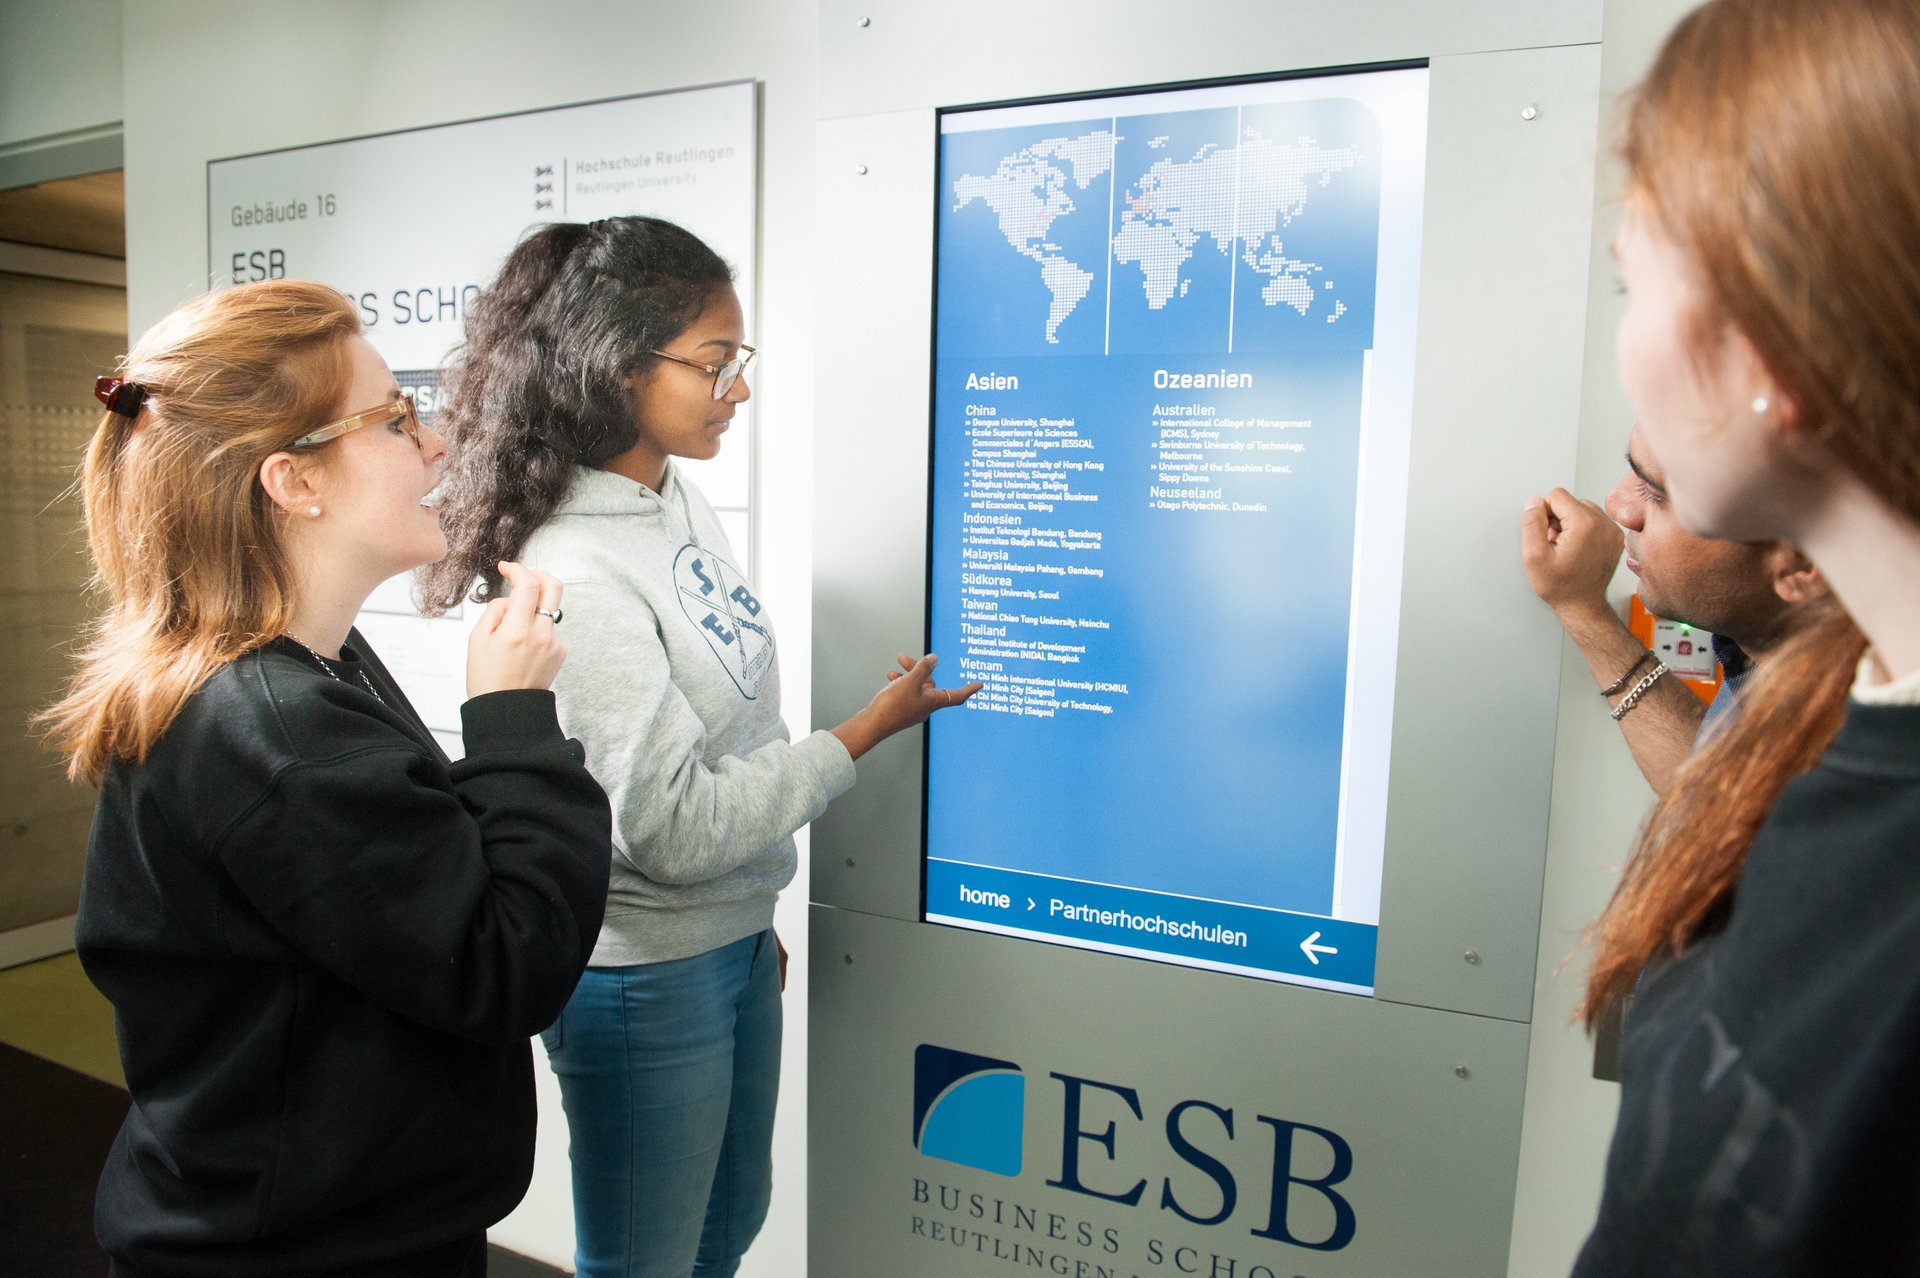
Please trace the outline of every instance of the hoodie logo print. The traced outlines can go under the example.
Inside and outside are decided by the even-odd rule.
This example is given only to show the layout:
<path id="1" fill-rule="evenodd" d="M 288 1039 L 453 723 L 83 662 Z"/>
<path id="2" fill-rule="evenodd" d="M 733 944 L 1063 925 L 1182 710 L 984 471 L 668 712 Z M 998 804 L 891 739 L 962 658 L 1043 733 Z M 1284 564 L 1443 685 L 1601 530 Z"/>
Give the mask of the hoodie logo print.
<path id="1" fill-rule="evenodd" d="M 772 662 L 774 647 L 771 632 L 757 620 L 763 608 L 737 569 L 704 548 L 688 542 L 677 555 L 674 564 L 675 590 L 687 619 L 700 632 L 745 699 L 756 699 Z"/>

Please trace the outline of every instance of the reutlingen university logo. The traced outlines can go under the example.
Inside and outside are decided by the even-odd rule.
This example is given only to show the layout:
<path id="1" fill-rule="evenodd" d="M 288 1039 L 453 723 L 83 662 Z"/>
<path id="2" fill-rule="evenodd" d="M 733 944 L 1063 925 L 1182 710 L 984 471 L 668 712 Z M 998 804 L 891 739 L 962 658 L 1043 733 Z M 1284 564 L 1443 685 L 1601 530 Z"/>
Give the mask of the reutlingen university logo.
<path id="1" fill-rule="evenodd" d="M 1025 1078 L 1018 1064 L 928 1044 L 920 1044 L 915 1052 L 914 1145 L 924 1155 L 1009 1177 L 1018 1176 L 1021 1170 L 1024 1122 Z"/>

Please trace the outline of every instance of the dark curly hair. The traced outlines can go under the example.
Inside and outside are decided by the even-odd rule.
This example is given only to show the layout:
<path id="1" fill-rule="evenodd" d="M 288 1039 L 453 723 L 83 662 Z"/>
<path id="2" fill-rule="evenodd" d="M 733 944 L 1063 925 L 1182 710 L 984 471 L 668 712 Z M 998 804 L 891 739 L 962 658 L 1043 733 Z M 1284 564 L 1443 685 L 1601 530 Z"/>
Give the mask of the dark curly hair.
<path id="1" fill-rule="evenodd" d="M 421 603 L 431 616 L 457 605 L 478 579 L 472 598 L 486 600 L 501 589 L 497 561 L 514 559 L 568 494 L 574 466 L 598 467 L 639 442 L 624 380 L 691 325 L 734 276 L 725 261 L 689 231 L 660 219 L 624 215 L 587 224 L 559 223 L 539 227 L 524 237 L 468 312 L 464 338 L 442 374 L 447 396 L 436 426 L 449 440 L 450 462 L 437 502 L 450 553 L 420 572 Z"/>

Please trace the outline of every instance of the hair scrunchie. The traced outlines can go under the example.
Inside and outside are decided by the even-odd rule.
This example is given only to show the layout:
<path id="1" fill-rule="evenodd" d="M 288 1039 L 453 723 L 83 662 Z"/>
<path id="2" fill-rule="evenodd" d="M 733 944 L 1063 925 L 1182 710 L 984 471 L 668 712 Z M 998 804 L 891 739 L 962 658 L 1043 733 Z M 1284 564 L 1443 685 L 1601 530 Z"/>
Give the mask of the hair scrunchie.
<path id="1" fill-rule="evenodd" d="M 149 395 L 147 388 L 110 376 L 96 377 L 93 392 L 95 397 L 103 403 L 109 411 L 130 418 L 137 418 Z"/>

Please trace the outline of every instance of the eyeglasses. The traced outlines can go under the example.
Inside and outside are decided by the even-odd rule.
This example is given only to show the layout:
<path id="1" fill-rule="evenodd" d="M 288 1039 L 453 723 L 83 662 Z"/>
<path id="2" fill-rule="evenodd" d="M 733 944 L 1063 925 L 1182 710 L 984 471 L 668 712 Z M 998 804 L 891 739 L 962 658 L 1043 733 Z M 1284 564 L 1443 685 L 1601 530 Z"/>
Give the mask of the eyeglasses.
<path id="1" fill-rule="evenodd" d="M 758 351 L 752 346 L 742 345 L 738 348 L 741 353 L 734 359 L 720 365 L 716 365 L 690 359 L 656 348 L 647 353 L 713 374 L 712 398 L 717 401 L 723 399 L 742 374 Z"/>
<path id="2" fill-rule="evenodd" d="M 398 420 L 417 448 L 421 448 L 420 423 L 413 400 L 404 394 L 396 400 L 325 425 L 292 441 L 287 448 L 301 448 L 319 445 L 362 427 L 378 424 L 390 424 Z"/>

